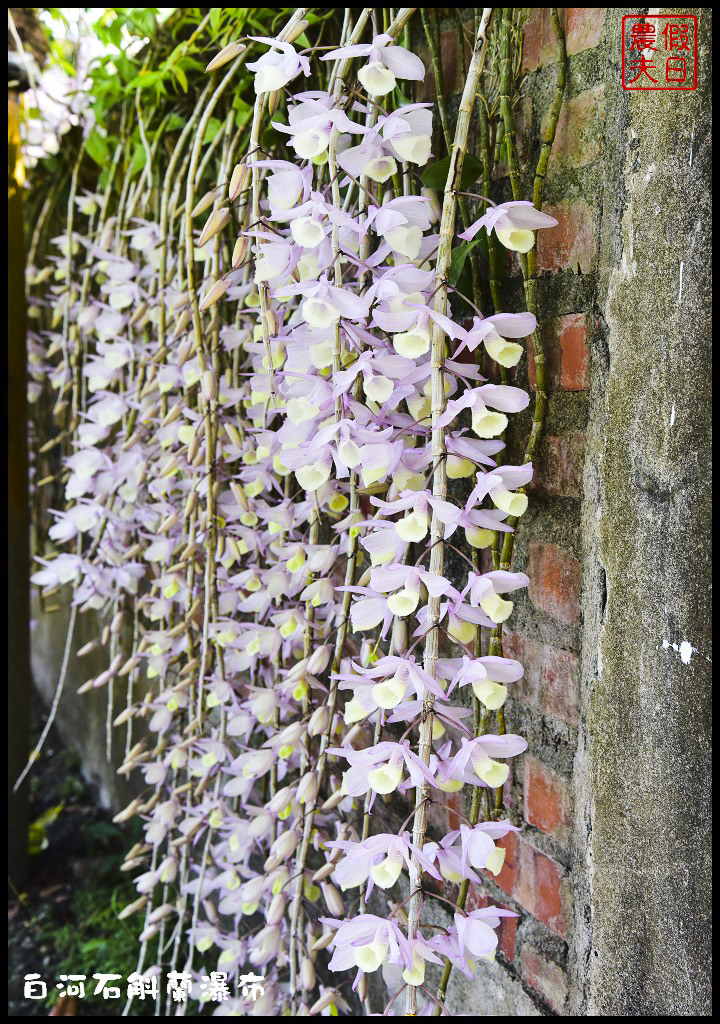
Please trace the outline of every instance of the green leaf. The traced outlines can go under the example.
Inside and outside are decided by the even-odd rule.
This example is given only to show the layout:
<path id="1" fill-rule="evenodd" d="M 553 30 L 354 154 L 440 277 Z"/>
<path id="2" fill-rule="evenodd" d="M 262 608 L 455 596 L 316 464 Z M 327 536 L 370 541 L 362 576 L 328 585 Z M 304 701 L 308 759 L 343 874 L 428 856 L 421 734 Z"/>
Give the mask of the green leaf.
<path id="1" fill-rule="evenodd" d="M 464 242 L 452 248 L 451 257 L 450 282 L 454 287 L 458 282 L 468 256 L 473 249 L 484 241 L 484 232 L 480 237 L 468 242 Z"/>
<path id="2" fill-rule="evenodd" d="M 54 807 L 50 808 L 41 814 L 34 822 L 29 825 L 28 832 L 28 852 L 30 856 L 35 856 L 48 847 L 47 828 L 56 820 L 64 808 L 65 804 L 64 801 Z"/>
<path id="3" fill-rule="evenodd" d="M 445 187 L 450 165 L 450 156 L 444 158 L 426 167 L 421 177 L 423 184 L 427 187 L 442 191 Z M 465 154 L 460 189 L 465 190 L 475 183 L 482 174 L 483 165 L 481 160 L 471 154 Z"/>
<path id="4" fill-rule="evenodd" d="M 188 83 L 187 78 L 184 71 L 178 66 L 173 66 L 171 70 L 172 70 L 179 82 L 182 89 L 185 94 L 188 90 Z"/>
<path id="5" fill-rule="evenodd" d="M 169 118 L 165 126 L 165 132 L 172 132 L 181 131 L 185 126 L 186 122 L 178 113 L 172 113 Z"/>
<path id="6" fill-rule="evenodd" d="M 208 143 L 212 142 L 222 127 L 222 123 L 219 119 L 211 117 L 208 123 L 203 140 L 203 145 L 207 145 Z"/>
<path id="7" fill-rule="evenodd" d="M 155 21 L 158 10 L 155 8 L 133 8 L 131 12 L 129 20 L 134 30 L 139 34 L 143 36 L 152 36 L 155 28 Z"/>
<path id="8" fill-rule="evenodd" d="M 110 154 L 108 145 L 104 137 L 100 134 L 98 130 L 94 129 L 89 136 L 86 142 L 86 150 L 88 154 L 99 166 L 104 167 L 110 161 Z"/>
<path id="9" fill-rule="evenodd" d="M 163 73 L 158 71 L 151 72 L 146 70 L 141 70 L 128 84 L 127 89 L 128 91 L 136 89 L 145 89 L 160 83 L 163 77 Z"/>
<path id="10" fill-rule="evenodd" d="M 129 177 L 131 178 L 141 170 L 146 165 L 146 151 L 142 145 L 137 145 L 133 153 L 133 157 L 128 172 Z"/>
<path id="11" fill-rule="evenodd" d="M 82 951 L 86 954 L 96 951 L 101 951 L 104 953 L 107 946 L 107 940 L 95 938 L 81 944 Z"/>

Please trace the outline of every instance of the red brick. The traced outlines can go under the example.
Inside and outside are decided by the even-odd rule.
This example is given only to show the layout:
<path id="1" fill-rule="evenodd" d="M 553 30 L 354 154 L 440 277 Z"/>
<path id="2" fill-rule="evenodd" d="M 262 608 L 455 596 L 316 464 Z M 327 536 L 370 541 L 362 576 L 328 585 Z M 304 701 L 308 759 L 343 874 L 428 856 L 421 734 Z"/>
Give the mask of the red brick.
<path id="1" fill-rule="evenodd" d="M 528 570 L 530 599 L 535 607 L 546 612 L 560 621 L 570 624 L 579 623 L 580 617 L 581 564 L 565 551 L 554 544 L 536 542 L 530 544 Z"/>
<path id="2" fill-rule="evenodd" d="M 531 987 L 536 990 L 555 1011 L 559 1013 L 563 1009 L 567 996 L 567 977 L 560 966 L 544 958 L 537 950 L 525 943 L 520 952 L 520 958 L 523 980 Z"/>
<path id="3" fill-rule="evenodd" d="M 538 271 L 557 271 L 570 269 L 575 273 L 589 273 L 594 269 L 596 248 L 596 210 L 580 199 L 573 201 L 563 201 L 552 207 L 545 207 L 544 211 L 558 220 L 558 225 L 538 231 Z"/>
<path id="4" fill-rule="evenodd" d="M 458 54 L 458 40 L 456 28 L 452 27 L 442 32 L 440 43 L 440 52 L 442 68 L 444 93 L 447 98 L 462 91 L 464 83 L 462 64 Z M 429 49 L 423 46 L 418 49 L 418 53 L 424 63 L 426 70 L 424 81 L 417 86 L 417 95 L 419 100 L 425 102 L 431 102 L 435 100 L 435 76 Z M 469 63 L 470 49 L 466 45 L 466 58 Z"/>
<path id="5" fill-rule="evenodd" d="M 560 360 L 560 387 L 564 390 L 572 391 L 585 390 L 589 388 L 588 366 L 589 362 L 587 318 L 581 315 L 572 314 L 559 319 Z"/>
<path id="6" fill-rule="evenodd" d="M 605 90 L 602 84 L 564 101 L 561 109 L 551 153 L 549 166 L 552 171 L 556 167 L 568 167 L 577 168 L 590 165 L 602 155 L 604 146 Z M 549 108 L 543 121 L 542 132 L 543 138 L 550 113 Z"/>
<path id="7" fill-rule="evenodd" d="M 551 19 L 551 8 L 534 8 L 525 26 L 523 45 L 523 71 L 534 71 L 539 67 L 555 62 L 557 55 L 557 45 Z M 559 10 L 561 24 L 565 32 L 567 55 L 571 56 L 598 45 L 603 35 L 605 9 L 576 9 L 572 8 Z"/>
<path id="8" fill-rule="evenodd" d="M 570 916 L 569 912 L 570 902 L 569 883 L 564 871 L 558 863 L 536 849 L 525 839 L 521 837 L 518 841 L 518 863 L 512 895 L 516 901 L 538 920 L 563 939 L 567 938 Z"/>
<path id="9" fill-rule="evenodd" d="M 548 321 L 540 327 L 546 368 L 546 383 L 550 390 L 580 391 L 589 389 L 588 315 L 581 313 L 573 313 Z M 527 339 L 528 378 L 531 389 L 535 391 L 536 379 L 533 342 L 531 338 Z"/>
<path id="10" fill-rule="evenodd" d="M 448 831 L 457 830 L 460 826 L 461 820 L 458 814 L 463 812 L 461 796 L 460 793 L 452 793 L 447 795 L 446 803 L 448 811 Z"/>
<path id="11" fill-rule="evenodd" d="M 550 8 L 533 8 L 524 28 L 522 69 L 527 72 L 534 71 L 539 67 L 555 61 L 557 50 L 550 14 Z"/>
<path id="12" fill-rule="evenodd" d="M 561 719 L 570 724 L 576 724 L 578 720 L 579 700 L 579 659 L 570 652 L 546 646 L 540 664 L 540 677 L 538 690 L 541 706 L 545 712 Z"/>
<path id="13" fill-rule="evenodd" d="M 512 685 L 512 697 L 540 709 L 544 713 L 557 718 L 571 725 L 576 724 L 578 719 L 579 691 L 579 662 L 577 657 L 570 652 L 540 643 L 506 631 L 503 637 L 504 656 L 514 658 L 523 664 L 526 676 Z"/>
<path id="14" fill-rule="evenodd" d="M 599 44 L 603 36 L 604 22 L 606 9 L 600 8 L 573 8 L 561 10 L 560 19 L 566 34 L 566 47 L 568 56 L 572 56 L 587 49 L 593 48 Z M 617 27 L 619 32 L 620 26 L 619 21 Z"/>
<path id="15" fill-rule="evenodd" d="M 517 870 L 519 845 L 519 841 L 517 833 L 511 832 L 504 838 L 497 841 L 495 845 L 505 848 L 506 852 L 506 859 L 500 872 L 494 879 L 496 884 L 504 891 L 510 895 L 512 894 L 517 880 Z"/>
<path id="16" fill-rule="evenodd" d="M 498 944 L 498 948 L 500 952 L 508 962 L 512 963 L 515 958 L 515 951 L 519 918 L 515 917 L 513 918 L 501 918 L 501 922 L 497 931 L 499 939 Z"/>
<path id="17" fill-rule="evenodd" d="M 586 433 L 577 431 L 562 437 L 547 435 L 543 437 L 537 455 L 533 460 L 534 472 L 533 479 L 526 489 L 530 493 L 543 493 L 549 496 L 571 497 L 580 498 L 582 494 L 582 482 L 586 441 Z"/>
<path id="18" fill-rule="evenodd" d="M 562 843 L 567 842 L 570 822 L 570 790 L 567 782 L 546 766 L 529 755 L 523 757 L 524 779 L 524 812 L 525 820 Z"/>

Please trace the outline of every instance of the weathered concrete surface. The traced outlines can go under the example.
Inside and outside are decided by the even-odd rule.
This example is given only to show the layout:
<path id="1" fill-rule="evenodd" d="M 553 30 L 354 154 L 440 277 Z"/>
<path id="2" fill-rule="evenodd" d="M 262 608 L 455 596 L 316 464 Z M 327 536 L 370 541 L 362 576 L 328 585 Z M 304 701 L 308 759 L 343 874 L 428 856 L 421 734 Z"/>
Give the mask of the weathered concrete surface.
<path id="1" fill-rule="evenodd" d="M 125 729 L 113 728 L 111 755 L 108 759 L 106 736 L 108 694 L 107 687 L 78 695 L 76 691 L 85 681 L 99 674 L 108 667 L 108 652 L 99 647 L 79 659 L 75 653 L 90 640 L 97 639 L 102 628 L 95 612 L 78 614 L 67 672 L 55 724 L 63 743 L 80 754 L 83 777 L 87 782 L 97 789 L 102 806 L 114 810 L 123 808 L 137 792 L 142 779 L 135 772 L 135 779 L 118 775 L 116 771 L 125 758 Z M 67 634 L 69 615 L 69 607 L 53 612 L 42 612 L 36 592 L 32 601 L 31 655 L 33 680 L 47 709 L 51 706 L 57 687 Z M 112 716 L 118 715 L 125 705 L 126 679 L 118 679 L 115 684 Z M 70 598 L 66 592 L 62 599 Z"/>
<path id="2" fill-rule="evenodd" d="M 577 883 L 575 1014 L 610 1016 L 710 1015 L 709 699 L 710 695 L 710 334 L 710 11 L 694 8 L 700 22 L 700 80 L 697 92 L 609 92 L 607 132 L 611 132 L 617 167 L 609 165 L 603 205 L 599 305 L 606 324 L 608 365 L 594 367 L 583 528 L 586 569 L 584 637 L 585 720 L 576 773 Z M 613 75 L 619 66 L 619 34 L 611 63 Z M 583 884 L 590 904 L 577 907 Z"/>

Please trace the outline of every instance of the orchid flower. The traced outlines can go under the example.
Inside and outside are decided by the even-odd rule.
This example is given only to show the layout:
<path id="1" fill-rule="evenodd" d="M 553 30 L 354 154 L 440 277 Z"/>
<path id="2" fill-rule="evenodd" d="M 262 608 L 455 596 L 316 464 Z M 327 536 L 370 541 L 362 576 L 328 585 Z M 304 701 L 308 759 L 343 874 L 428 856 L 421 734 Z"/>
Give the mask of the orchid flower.
<path id="1" fill-rule="evenodd" d="M 489 208 L 484 215 L 459 234 L 460 239 L 471 241 L 481 228 L 485 227 L 488 232 L 494 231 L 498 239 L 506 248 L 524 253 L 529 251 L 535 243 L 534 230 L 555 226 L 559 223 L 554 217 L 537 210 L 530 201 L 511 201 Z"/>
<path id="2" fill-rule="evenodd" d="M 358 72 L 358 78 L 369 95 L 375 97 L 383 96 L 390 92 L 395 86 L 397 78 L 419 81 L 424 78 L 425 70 L 421 60 L 417 56 L 402 48 L 393 45 L 392 37 L 386 33 L 375 36 L 371 44 L 357 44 L 345 46 L 332 50 L 320 59 L 333 60 L 346 57 L 369 57 L 369 63 Z"/>
<path id="3" fill-rule="evenodd" d="M 275 91 L 282 88 L 302 72 L 307 77 L 310 73 L 310 64 L 308 58 L 298 54 L 291 44 L 267 37 L 248 37 L 254 41 L 263 43 L 271 47 L 269 51 L 262 55 L 257 61 L 246 64 L 247 68 L 255 73 L 255 91 L 257 95 Z"/>

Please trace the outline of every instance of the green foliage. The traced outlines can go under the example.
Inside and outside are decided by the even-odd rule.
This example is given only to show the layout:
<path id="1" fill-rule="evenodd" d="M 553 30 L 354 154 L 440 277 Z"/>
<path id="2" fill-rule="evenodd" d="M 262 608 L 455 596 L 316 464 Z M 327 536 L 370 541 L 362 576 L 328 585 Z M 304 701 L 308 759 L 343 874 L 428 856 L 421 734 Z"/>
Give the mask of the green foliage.
<path id="1" fill-rule="evenodd" d="M 450 282 L 454 287 L 458 284 L 466 264 L 467 258 L 472 250 L 478 246 L 481 246 L 481 251 L 487 258 L 487 240 L 483 229 L 480 237 L 468 242 L 464 242 L 452 249 L 451 258 Z"/>
<path id="2" fill-rule="evenodd" d="M 427 187 L 439 190 L 444 190 L 450 165 L 450 155 L 427 166 L 421 176 L 422 183 Z M 464 158 L 461 186 L 463 190 L 467 189 L 472 185 L 482 176 L 483 166 L 482 161 L 468 152 Z"/>
<path id="3" fill-rule="evenodd" d="M 59 804 L 46 810 L 33 822 L 29 825 L 28 834 L 28 852 L 30 856 L 35 856 L 48 847 L 49 843 L 47 832 L 48 827 L 56 820 L 65 807 L 64 801 Z"/>
<path id="4" fill-rule="evenodd" d="M 129 878 L 118 883 L 118 860 L 113 858 L 104 871 L 94 872 L 73 896 L 68 920 L 61 924 L 50 918 L 41 924 L 42 937 L 58 951 L 61 959 L 51 967 L 54 974 L 83 973 L 91 979 L 93 973 L 102 972 L 120 974 L 123 979 L 135 971 L 137 965 L 138 945 L 137 939 L 138 917 L 119 921 L 117 916 L 124 906 L 136 899 L 137 895 Z M 101 997 L 93 997 L 94 981 L 86 986 L 86 996 L 82 1001 L 83 1015 L 108 1016 L 108 1003 Z M 147 1015 L 149 1010 L 136 1001 L 132 1008 L 133 1015 Z M 115 1003 L 118 1017 L 125 1002 L 122 998 Z M 147 963 L 154 963 L 157 956 L 156 950 L 152 949 Z M 57 1001 L 57 994 L 49 995 L 48 1006 Z"/>

